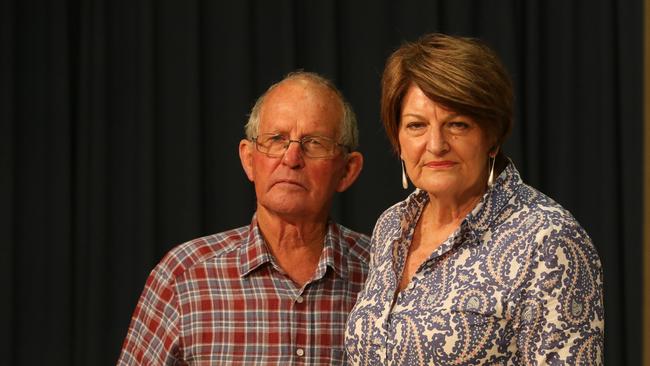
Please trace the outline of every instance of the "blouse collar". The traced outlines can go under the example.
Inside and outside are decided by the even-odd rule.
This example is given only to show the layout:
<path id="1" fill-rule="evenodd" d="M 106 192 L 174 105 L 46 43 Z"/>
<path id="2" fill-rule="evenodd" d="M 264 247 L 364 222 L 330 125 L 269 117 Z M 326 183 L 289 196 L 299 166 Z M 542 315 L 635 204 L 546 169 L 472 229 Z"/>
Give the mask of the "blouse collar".
<path id="1" fill-rule="evenodd" d="M 523 183 L 517 170 L 511 159 L 505 168 L 498 177 L 492 187 L 488 188 L 479 202 L 463 220 L 461 227 L 466 226 L 478 235 L 487 230 L 495 219 L 499 214 L 516 191 Z M 429 196 L 427 192 L 420 189 L 416 189 L 397 207 L 401 221 L 401 226 L 402 232 L 408 231 L 408 227 L 415 226 L 424 207 L 429 200 Z"/>

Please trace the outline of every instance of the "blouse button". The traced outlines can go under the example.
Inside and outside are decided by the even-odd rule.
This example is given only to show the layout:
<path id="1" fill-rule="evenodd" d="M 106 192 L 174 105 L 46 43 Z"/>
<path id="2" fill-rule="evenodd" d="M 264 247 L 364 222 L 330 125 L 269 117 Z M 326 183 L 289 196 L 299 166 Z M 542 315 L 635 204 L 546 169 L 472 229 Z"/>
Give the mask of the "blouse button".
<path id="1" fill-rule="evenodd" d="M 410 290 L 412 290 L 415 286 L 414 282 L 412 281 L 407 285 L 407 289 Z"/>

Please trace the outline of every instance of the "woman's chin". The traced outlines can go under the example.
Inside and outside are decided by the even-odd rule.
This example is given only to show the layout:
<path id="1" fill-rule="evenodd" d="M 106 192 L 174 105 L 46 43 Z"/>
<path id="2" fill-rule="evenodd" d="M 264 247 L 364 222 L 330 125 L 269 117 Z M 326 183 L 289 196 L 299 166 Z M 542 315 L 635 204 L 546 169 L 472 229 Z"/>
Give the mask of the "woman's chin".
<path id="1" fill-rule="evenodd" d="M 434 196 L 448 195 L 454 192 L 458 189 L 458 185 L 450 182 L 435 182 L 437 183 L 422 184 L 424 185 L 417 187 Z"/>

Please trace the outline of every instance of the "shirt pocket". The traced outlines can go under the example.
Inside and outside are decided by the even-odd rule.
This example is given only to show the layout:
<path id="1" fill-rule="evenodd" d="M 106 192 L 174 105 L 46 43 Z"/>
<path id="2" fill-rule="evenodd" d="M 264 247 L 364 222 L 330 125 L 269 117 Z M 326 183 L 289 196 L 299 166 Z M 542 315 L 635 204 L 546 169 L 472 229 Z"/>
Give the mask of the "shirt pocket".
<path id="1" fill-rule="evenodd" d="M 454 323 L 459 323 L 466 324 L 472 326 L 482 326 L 493 323 L 497 322 L 498 318 L 494 316 L 494 313 L 489 311 L 485 312 L 478 311 L 477 309 L 471 308 L 456 307 L 452 307 L 451 312 L 451 316 Z"/>
<path id="2" fill-rule="evenodd" d="M 500 327 L 506 323 L 502 316 L 503 308 L 499 299 L 485 295 L 478 291 L 471 291 L 474 292 L 464 296 L 462 295 L 455 298 L 450 308 L 451 323 L 462 324 L 475 327 L 486 327 L 493 325 Z"/>

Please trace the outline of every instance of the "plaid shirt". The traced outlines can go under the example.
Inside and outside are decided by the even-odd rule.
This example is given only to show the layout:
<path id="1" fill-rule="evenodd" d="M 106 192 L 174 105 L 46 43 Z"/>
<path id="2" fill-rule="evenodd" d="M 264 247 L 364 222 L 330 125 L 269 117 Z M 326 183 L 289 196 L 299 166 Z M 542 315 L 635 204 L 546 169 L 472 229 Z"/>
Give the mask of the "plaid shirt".
<path id="1" fill-rule="evenodd" d="M 335 223 L 329 223 L 322 254 L 312 280 L 299 289 L 283 272 L 269 252 L 254 217 L 251 225 L 190 241 L 171 250 L 152 271 L 137 305 L 117 365 L 252 365 L 341 364 L 346 361 L 343 345 L 346 319 L 366 278 L 369 238 Z"/>

